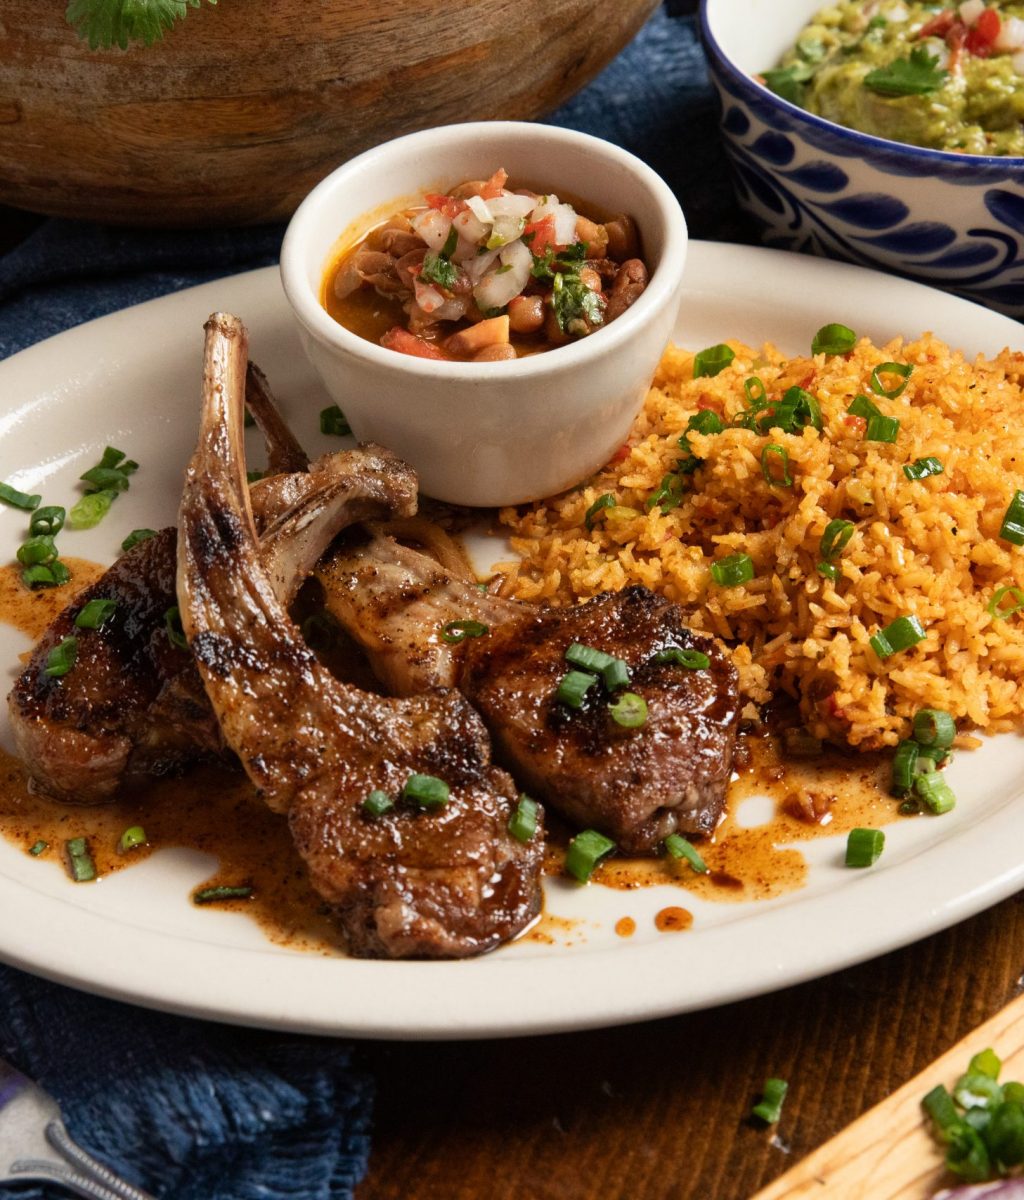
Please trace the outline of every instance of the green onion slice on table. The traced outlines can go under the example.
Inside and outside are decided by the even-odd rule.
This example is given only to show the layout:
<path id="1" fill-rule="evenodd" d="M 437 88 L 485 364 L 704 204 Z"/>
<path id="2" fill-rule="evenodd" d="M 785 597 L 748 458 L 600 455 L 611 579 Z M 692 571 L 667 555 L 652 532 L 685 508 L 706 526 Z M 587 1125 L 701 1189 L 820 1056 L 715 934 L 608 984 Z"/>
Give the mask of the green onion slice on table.
<path id="1" fill-rule="evenodd" d="M 4 482 L 0 482 L 0 502 L 25 511 L 34 510 L 40 504 L 42 499 L 41 495 L 29 494 L 23 492 Z"/>
<path id="2" fill-rule="evenodd" d="M 873 865 L 881 855 L 884 848 L 885 836 L 883 831 L 869 828 L 854 828 L 848 835 L 845 857 L 845 866 L 855 868 L 864 868 Z"/>

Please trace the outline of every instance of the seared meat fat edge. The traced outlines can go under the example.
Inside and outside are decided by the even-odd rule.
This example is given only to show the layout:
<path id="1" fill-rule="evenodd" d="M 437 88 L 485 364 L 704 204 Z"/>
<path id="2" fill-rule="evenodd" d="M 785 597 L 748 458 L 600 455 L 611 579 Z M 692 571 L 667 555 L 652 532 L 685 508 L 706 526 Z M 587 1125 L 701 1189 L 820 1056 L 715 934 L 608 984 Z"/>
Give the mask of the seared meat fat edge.
<path id="1" fill-rule="evenodd" d="M 491 764 L 489 740 L 478 716 L 458 691 L 435 691 L 407 700 L 387 700 L 342 684 L 320 665 L 292 623 L 260 559 L 247 491 L 242 437 L 246 334 L 237 318 L 216 313 L 207 324 L 200 439 L 187 472 L 179 523 L 178 592 L 184 629 L 222 733 L 271 808 L 288 814 L 293 835 L 315 887 L 339 916 L 352 952 L 367 957 L 460 957 L 487 951 L 522 930 L 539 910 L 542 833 L 523 844 L 510 835 L 507 826 L 517 800 L 512 779 Z M 451 788 L 447 803 L 429 811 L 399 797 L 413 773 L 440 777 Z M 377 789 L 396 801 L 393 808 L 376 817 L 366 812 L 362 802 Z"/>
<path id="2" fill-rule="evenodd" d="M 604 594 L 582 604 L 563 608 L 524 604 L 482 592 L 473 580 L 388 536 L 386 529 L 373 529 L 369 543 L 333 549 L 316 570 L 330 612 L 366 651 L 380 680 L 394 694 L 410 695 L 438 685 L 458 685 L 481 714 L 493 737 L 497 755 L 521 783 L 577 825 L 597 827 L 628 853 L 652 853 L 671 832 L 710 834 L 723 813 L 740 713 L 737 672 L 724 648 L 714 638 L 686 629 L 679 607 L 641 586 Z M 555 700 L 559 682 L 569 668 L 564 652 L 576 642 L 625 660 L 631 674 L 630 690 L 645 698 L 648 716 L 642 727 L 623 729 L 608 714 L 608 697 L 599 686 L 589 689 L 578 711 Z M 651 661 L 669 647 L 703 652 L 710 661 L 701 671 Z M 447 622 L 468 620 L 485 625 L 487 633 L 451 644 L 442 637 Z"/>
<path id="3" fill-rule="evenodd" d="M 10 693 L 8 704 L 16 748 L 42 791 L 69 804 L 107 801 L 145 777 L 180 770 L 200 758 L 224 753 L 223 740 L 190 654 L 168 637 L 167 612 L 176 606 L 177 534 L 172 527 L 133 547 L 69 605 L 44 634 Z M 258 481 L 249 490 L 257 526 L 262 531 L 259 554 L 282 603 L 289 604 L 329 539 L 346 525 L 368 519 L 405 516 L 416 511 L 416 473 L 389 451 L 371 444 L 325 456 L 311 466 L 273 406 L 261 374 L 249 364 L 246 399 L 266 437 L 271 464 L 291 471 Z M 67 636 L 78 636 L 76 669 L 58 680 L 45 674 L 49 652 Z M 74 626 L 78 613 L 94 597 L 116 602 L 114 618 L 85 634 Z"/>

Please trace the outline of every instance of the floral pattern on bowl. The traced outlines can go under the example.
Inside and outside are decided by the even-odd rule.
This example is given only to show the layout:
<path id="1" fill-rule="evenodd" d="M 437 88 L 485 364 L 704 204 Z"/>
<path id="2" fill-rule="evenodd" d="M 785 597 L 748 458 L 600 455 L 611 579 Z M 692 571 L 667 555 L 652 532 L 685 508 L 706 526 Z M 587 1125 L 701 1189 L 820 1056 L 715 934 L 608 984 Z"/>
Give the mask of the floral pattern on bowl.
<path id="1" fill-rule="evenodd" d="M 708 17 L 715 0 L 703 0 L 700 19 L 712 77 L 722 104 L 722 127 L 740 205 L 761 224 L 766 245 L 839 258 L 950 290 L 1011 316 L 1024 317 L 1024 159 L 976 156 L 921 149 L 848 130 L 805 112 L 769 92 L 730 60 L 715 36 Z"/>

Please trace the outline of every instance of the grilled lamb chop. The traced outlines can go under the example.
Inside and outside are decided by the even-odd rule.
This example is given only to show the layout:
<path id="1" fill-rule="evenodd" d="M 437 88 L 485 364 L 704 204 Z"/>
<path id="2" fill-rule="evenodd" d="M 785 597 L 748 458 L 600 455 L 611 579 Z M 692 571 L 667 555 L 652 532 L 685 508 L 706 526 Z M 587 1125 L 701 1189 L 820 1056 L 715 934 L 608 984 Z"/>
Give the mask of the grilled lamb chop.
<path id="1" fill-rule="evenodd" d="M 313 885 L 339 914 L 352 952 L 365 956 L 460 957 L 488 950 L 521 930 L 539 910 L 540 831 L 525 844 L 507 832 L 517 792 L 510 778 L 491 764 L 487 735 L 477 715 L 458 691 L 432 692 L 407 700 L 387 700 L 341 684 L 318 663 L 293 625 L 262 564 L 249 505 L 242 440 L 242 402 L 246 339 L 240 321 L 217 313 L 208 321 L 200 440 L 187 472 L 180 516 L 178 589 L 185 631 L 223 735 L 272 809 L 287 812 L 295 841 L 310 870 Z M 398 798 L 412 775 L 440 777 L 451 789 L 446 803 L 428 810 Z M 397 801 L 389 811 L 371 816 L 362 804 L 376 790 Z"/>
<path id="2" fill-rule="evenodd" d="M 223 753 L 224 743 L 190 655 L 170 639 L 167 613 L 176 606 L 177 533 L 172 527 L 133 547 L 58 617 L 41 639 L 8 698 L 16 748 L 41 790 L 68 803 L 92 803 L 107 800 L 138 779 L 179 769 L 201 757 Z M 260 481 L 251 488 L 253 508 L 263 535 L 260 552 L 280 602 L 288 604 L 320 554 L 323 542 L 310 540 L 368 517 L 411 513 L 416 505 L 416 475 L 388 451 L 371 446 L 324 457 L 305 474 L 306 457 L 270 407 L 246 393 L 267 435 L 271 462 L 297 470 Z M 57 680 L 46 675 L 47 658 L 52 648 L 71 635 L 78 639 L 75 669 Z M 115 615 L 96 631 L 79 630 L 74 623 L 79 611 L 94 597 L 115 600 Z"/>
<path id="3" fill-rule="evenodd" d="M 652 852 L 670 832 L 711 833 L 722 816 L 740 709 L 736 670 L 716 640 L 685 629 L 679 608 L 640 586 L 601 595 L 586 603 L 561 609 L 523 604 L 482 592 L 474 582 L 378 530 L 369 542 L 354 549 L 338 548 L 322 561 L 317 571 L 331 615 L 365 648 L 373 668 L 389 691 L 404 696 L 432 687 L 458 685 L 484 717 L 501 760 L 521 782 L 578 825 L 597 827 L 630 853 Z M 573 642 L 592 647 L 626 661 L 632 677 L 629 689 L 645 699 L 649 717 L 640 729 L 622 729 L 609 717 L 608 696 L 600 686 L 589 689 L 578 712 L 556 701 L 555 692 L 568 667 L 564 652 Z M 711 662 L 705 671 L 651 663 L 654 655 L 669 647 L 701 651 Z M 489 632 L 451 645 L 441 634 L 448 622 L 479 621 Z"/>

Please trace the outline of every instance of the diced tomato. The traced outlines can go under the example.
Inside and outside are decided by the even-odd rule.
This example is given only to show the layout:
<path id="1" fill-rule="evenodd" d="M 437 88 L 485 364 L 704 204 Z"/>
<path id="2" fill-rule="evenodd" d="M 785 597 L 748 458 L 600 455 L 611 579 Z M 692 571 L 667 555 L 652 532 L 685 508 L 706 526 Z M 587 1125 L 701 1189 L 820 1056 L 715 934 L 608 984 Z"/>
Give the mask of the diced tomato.
<path id="1" fill-rule="evenodd" d="M 553 215 L 549 214 L 538 221 L 528 223 L 525 227 L 521 236 L 533 254 L 537 256 L 541 255 L 549 248 L 556 250 L 563 248 L 555 239 L 555 224 Z"/>
<path id="2" fill-rule="evenodd" d="M 485 184 L 480 191 L 480 195 L 484 200 L 495 198 L 499 195 L 504 188 L 508 178 L 507 172 L 500 167 Z"/>
<path id="3" fill-rule="evenodd" d="M 993 51 L 994 44 L 1001 30 L 1001 20 L 998 13 L 993 9 L 987 8 L 980 15 L 975 25 L 969 32 L 965 41 L 966 49 L 977 57 L 989 57 Z"/>
<path id="4" fill-rule="evenodd" d="M 629 443 L 626 443 L 616 451 L 609 461 L 611 463 L 618 463 L 623 461 L 628 458 L 631 452 L 631 447 Z"/>
<path id="5" fill-rule="evenodd" d="M 852 414 L 847 414 L 843 419 L 845 424 L 851 428 L 851 431 L 863 436 L 867 428 L 867 422 L 866 418 Z"/>
<path id="6" fill-rule="evenodd" d="M 466 201 L 451 196 L 438 194 L 427 194 L 425 198 L 428 206 L 441 212 L 446 216 L 452 219 L 467 208 Z"/>
<path id="7" fill-rule="evenodd" d="M 933 36 L 944 38 L 956 22 L 955 12 L 951 10 L 944 10 L 936 15 L 921 28 L 917 36 L 921 38 Z"/>
<path id="8" fill-rule="evenodd" d="M 701 393 L 697 403 L 698 410 L 707 410 L 715 412 L 720 418 L 723 414 L 723 406 L 722 401 L 718 398 L 706 393 Z"/>
<path id="9" fill-rule="evenodd" d="M 422 338 L 416 336 L 396 325 L 381 337 L 380 343 L 383 347 L 412 356 L 421 358 L 446 361 L 446 356 L 438 347 Z"/>

